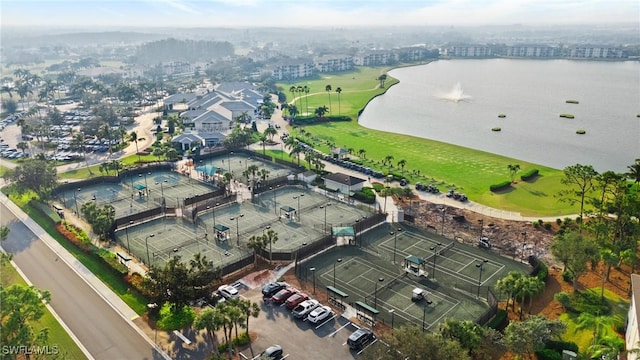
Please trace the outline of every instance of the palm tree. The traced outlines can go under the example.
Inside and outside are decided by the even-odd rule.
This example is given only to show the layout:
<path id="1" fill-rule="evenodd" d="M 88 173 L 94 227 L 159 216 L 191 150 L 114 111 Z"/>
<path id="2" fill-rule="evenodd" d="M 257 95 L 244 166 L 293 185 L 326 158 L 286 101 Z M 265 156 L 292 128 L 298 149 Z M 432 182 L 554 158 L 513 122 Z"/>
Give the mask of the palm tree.
<path id="1" fill-rule="evenodd" d="M 612 316 L 606 315 L 595 315 L 585 311 L 580 314 L 577 319 L 578 321 L 575 331 L 580 331 L 592 328 L 593 330 L 592 336 L 593 336 L 592 344 L 597 344 L 602 336 L 602 329 L 613 326 L 616 322 L 616 318 Z"/>
<path id="2" fill-rule="evenodd" d="M 401 169 L 401 172 L 404 173 L 404 168 L 406 164 L 406 160 L 402 159 L 403 160 L 399 160 L 397 164 Z"/>
<path id="3" fill-rule="evenodd" d="M 317 108 L 316 108 L 314 112 L 317 117 L 320 118 L 324 117 L 327 111 L 327 107 L 325 106 L 321 106 Z"/>
<path id="4" fill-rule="evenodd" d="M 221 328 L 224 321 L 224 315 L 221 314 L 221 309 L 217 306 L 213 308 L 208 308 L 200 312 L 196 317 L 193 324 L 194 329 L 199 330 L 206 330 L 206 333 L 212 345 L 213 351 L 216 357 L 219 356 L 218 346 L 219 342 L 216 332 Z"/>
<path id="5" fill-rule="evenodd" d="M 331 111 L 331 94 L 332 86 L 329 84 L 325 86 L 325 90 L 328 94 L 329 100 L 329 111 Z"/>
<path id="6" fill-rule="evenodd" d="M 138 155 L 138 159 L 139 163 L 141 161 L 140 156 L 138 145 L 138 137 L 136 132 L 134 131 L 132 131 L 129 135 L 129 141 L 131 141 L 135 143 L 136 149 L 136 154 Z"/>
<path id="7" fill-rule="evenodd" d="M 336 90 L 335 90 L 338 95 L 339 105 L 339 115 L 341 115 L 341 110 L 340 95 L 342 91 L 341 87 L 337 87 Z"/>
<path id="8" fill-rule="evenodd" d="M 599 339 L 597 343 L 590 346 L 586 351 L 591 355 L 591 359 L 614 360 L 618 360 L 620 354 L 625 348 L 625 340 L 616 334 L 613 335 L 603 336 Z"/>
<path id="9" fill-rule="evenodd" d="M 271 142 L 272 140 L 273 142 L 273 135 L 274 137 L 277 133 L 277 131 L 275 128 L 271 127 L 267 127 L 264 131 L 264 135 L 268 136 Z"/>
<path id="10" fill-rule="evenodd" d="M 295 105 L 295 98 L 296 100 L 295 94 L 297 90 L 296 86 L 294 85 L 292 85 L 289 89 L 289 90 L 292 94 L 293 100 L 292 98 L 293 102 L 293 105 Z"/>
<path id="11" fill-rule="evenodd" d="M 310 91 L 310 87 L 306 86 L 303 86 L 303 90 L 305 94 L 306 107 L 306 111 L 308 114 L 308 95 Z"/>
<path id="12" fill-rule="evenodd" d="M 510 177 L 511 183 L 514 183 L 515 174 L 520 170 L 520 165 L 518 164 L 509 164 L 507 165 Z"/>
<path id="13" fill-rule="evenodd" d="M 640 182 L 640 157 L 639 159 L 635 159 L 635 163 L 634 164 L 627 167 L 630 171 L 626 174 L 629 179 L 631 179 L 637 186 Z"/>
<path id="14" fill-rule="evenodd" d="M 532 303 L 533 297 L 543 291 L 544 287 L 544 282 L 536 276 L 531 276 L 524 278 L 527 279 L 525 288 L 520 290 L 527 293 L 526 294 L 529 298 L 529 302 L 528 311 L 529 315 L 531 313 Z"/>
<path id="15" fill-rule="evenodd" d="M 303 86 L 299 85 L 296 88 L 296 92 L 300 94 L 301 94 L 305 91 L 304 90 Z M 298 106 L 301 110 L 302 106 L 302 96 L 298 96 L 297 98 L 299 99 L 299 106 Z M 308 113 L 308 108 L 307 111 Z"/>
<path id="16" fill-rule="evenodd" d="M 247 245 L 246 245 L 248 249 L 253 251 L 254 255 L 254 267 L 258 268 L 257 267 L 257 257 L 259 252 L 266 247 L 266 237 L 262 236 L 254 236 L 256 235 L 249 237 L 248 241 Z"/>
<path id="17" fill-rule="evenodd" d="M 387 79 L 387 74 L 382 74 L 376 79 L 380 81 L 380 87 L 383 88 L 385 87 L 385 82 Z"/>
<path id="18" fill-rule="evenodd" d="M 604 300 L 604 288 L 605 282 L 609 280 L 610 271 L 612 266 L 616 265 L 620 259 L 618 255 L 610 249 L 602 249 L 600 252 L 600 256 L 603 262 L 603 266 L 607 268 L 603 270 L 603 274 L 601 290 L 601 299 Z"/>
<path id="19" fill-rule="evenodd" d="M 384 158 L 383 165 L 385 164 L 390 168 L 392 164 L 392 160 L 394 159 L 393 155 L 388 155 Z"/>
<path id="20" fill-rule="evenodd" d="M 276 243 L 278 240 L 278 235 L 274 230 L 270 229 L 266 233 L 264 241 L 269 245 L 269 252 L 270 260 L 269 258 L 270 264 L 272 261 L 272 244 Z"/>
<path id="21" fill-rule="evenodd" d="M 266 146 L 267 138 L 266 134 L 261 134 L 259 138 L 260 141 L 262 145 L 263 149 L 263 155 L 266 155 Z"/>
<path id="22" fill-rule="evenodd" d="M 296 144 L 292 146 L 290 152 L 290 156 L 296 156 L 297 158 L 297 165 L 300 166 L 300 156 L 304 151 L 304 150 L 301 145 L 296 142 Z"/>
<path id="23" fill-rule="evenodd" d="M 366 150 L 364 149 L 359 149 L 358 152 L 357 151 L 359 157 L 363 159 L 366 159 Z"/>
<path id="24" fill-rule="evenodd" d="M 519 272 L 515 271 L 512 271 L 507 274 L 507 276 L 497 281 L 496 285 L 496 289 L 502 293 L 507 294 L 507 302 L 505 308 L 507 310 L 509 303 L 509 301 L 513 299 L 513 307 L 515 307 L 515 296 L 517 288 L 517 283 L 523 275 Z"/>
<path id="25" fill-rule="evenodd" d="M 295 119 L 296 115 L 300 114 L 299 113 L 299 111 L 296 105 L 289 105 L 288 108 L 289 114 L 291 118 L 292 122 L 292 124 Z"/>

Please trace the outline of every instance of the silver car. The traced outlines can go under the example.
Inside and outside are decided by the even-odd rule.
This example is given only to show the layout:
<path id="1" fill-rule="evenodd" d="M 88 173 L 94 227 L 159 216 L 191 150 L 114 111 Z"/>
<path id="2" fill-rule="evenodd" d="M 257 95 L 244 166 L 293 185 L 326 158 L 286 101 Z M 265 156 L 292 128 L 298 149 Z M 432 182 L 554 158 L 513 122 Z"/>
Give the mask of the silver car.
<path id="1" fill-rule="evenodd" d="M 314 299 L 309 299 L 305 301 L 304 301 L 298 305 L 293 309 L 292 313 L 295 318 L 301 319 L 305 318 L 305 316 L 315 309 L 320 305 L 318 301 Z"/>

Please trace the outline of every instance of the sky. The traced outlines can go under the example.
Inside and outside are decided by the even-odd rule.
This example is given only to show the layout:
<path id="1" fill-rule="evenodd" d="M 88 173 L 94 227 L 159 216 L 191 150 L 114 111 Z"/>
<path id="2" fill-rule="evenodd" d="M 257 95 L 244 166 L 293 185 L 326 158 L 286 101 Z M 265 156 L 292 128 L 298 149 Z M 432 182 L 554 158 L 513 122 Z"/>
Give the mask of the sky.
<path id="1" fill-rule="evenodd" d="M 640 20 L 640 1 L 635 0 L 308 0 L 48 0 L 0 0 L 0 20 L 3 26 L 38 26 L 85 27 L 92 26 L 135 27 L 259 27 L 264 26 L 287 27 L 345 27 L 368 26 L 400 26 L 404 25 L 427 26 L 508 25 L 516 24 L 531 25 L 583 24 L 587 25 L 631 23 L 637 24 Z"/>

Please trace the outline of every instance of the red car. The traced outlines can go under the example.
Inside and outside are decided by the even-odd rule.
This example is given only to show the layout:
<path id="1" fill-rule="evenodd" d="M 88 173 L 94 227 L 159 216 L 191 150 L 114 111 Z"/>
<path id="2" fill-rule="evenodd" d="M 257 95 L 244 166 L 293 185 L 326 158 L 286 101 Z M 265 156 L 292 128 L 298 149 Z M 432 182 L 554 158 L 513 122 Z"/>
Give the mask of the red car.
<path id="1" fill-rule="evenodd" d="M 285 302 L 288 298 L 297 293 L 298 292 L 294 289 L 290 288 L 286 288 L 281 290 L 271 297 L 271 301 L 276 304 L 281 304 Z"/>
<path id="2" fill-rule="evenodd" d="M 285 303 L 286 303 L 286 307 L 291 310 L 304 301 L 308 300 L 309 296 L 304 293 L 300 292 L 295 294 L 294 294 L 287 299 Z"/>

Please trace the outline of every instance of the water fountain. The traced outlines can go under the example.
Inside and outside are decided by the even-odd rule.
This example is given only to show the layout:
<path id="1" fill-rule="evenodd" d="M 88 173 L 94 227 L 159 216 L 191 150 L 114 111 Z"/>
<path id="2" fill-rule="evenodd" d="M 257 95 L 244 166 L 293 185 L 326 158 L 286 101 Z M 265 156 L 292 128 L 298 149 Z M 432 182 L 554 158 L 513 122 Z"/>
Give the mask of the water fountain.
<path id="1" fill-rule="evenodd" d="M 466 101 L 471 99 L 472 97 L 468 95 L 465 94 L 460 82 L 457 82 L 454 86 L 452 90 L 439 96 L 439 98 L 449 101 L 454 102 Z"/>

